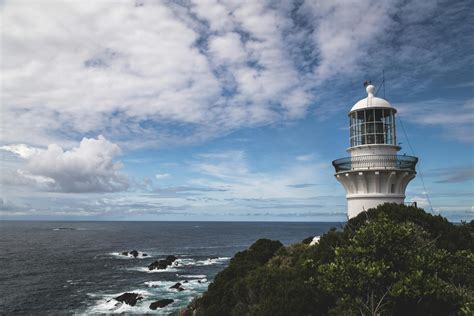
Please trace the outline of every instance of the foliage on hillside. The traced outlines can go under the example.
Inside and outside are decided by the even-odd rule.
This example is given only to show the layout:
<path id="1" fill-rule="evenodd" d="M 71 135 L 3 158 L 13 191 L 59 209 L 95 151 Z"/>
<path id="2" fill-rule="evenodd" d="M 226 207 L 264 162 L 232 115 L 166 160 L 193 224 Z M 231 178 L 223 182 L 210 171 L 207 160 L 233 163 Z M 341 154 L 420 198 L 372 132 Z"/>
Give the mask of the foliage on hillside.
<path id="1" fill-rule="evenodd" d="M 280 242 L 260 239 L 247 250 L 236 254 L 227 268 L 218 274 L 206 293 L 191 304 L 187 313 L 198 315 L 402 315 L 474 315 L 474 220 L 468 224 L 454 225 L 442 217 L 429 214 L 421 209 L 394 204 L 386 204 L 361 214 L 347 223 L 343 230 L 332 229 L 321 237 L 319 244 L 310 247 L 307 242 L 284 247 Z"/>

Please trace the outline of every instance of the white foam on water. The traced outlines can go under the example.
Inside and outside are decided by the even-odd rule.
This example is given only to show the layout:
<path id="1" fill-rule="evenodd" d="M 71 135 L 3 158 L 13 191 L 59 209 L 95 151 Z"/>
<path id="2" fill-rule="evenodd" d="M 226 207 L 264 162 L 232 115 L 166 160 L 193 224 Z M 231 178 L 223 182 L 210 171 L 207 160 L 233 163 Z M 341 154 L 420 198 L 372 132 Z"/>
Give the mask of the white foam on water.
<path id="1" fill-rule="evenodd" d="M 148 253 L 150 252 L 144 252 L 138 251 L 138 255 L 139 256 L 135 257 L 129 253 L 127 254 L 129 255 L 123 255 L 122 252 L 112 252 L 107 254 L 108 256 L 112 256 L 118 259 L 144 259 L 153 258 L 154 256 L 155 255 Z M 147 256 L 143 256 L 143 252 L 147 254 Z"/>
<path id="2" fill-rule="evenodd" d="M 217 265 L 221 265 L 223 264 L 231 258 L 227 257 L 220 257 L 218 258 L 209 259 L 201 260 L 196 262 L 196 265 L 199 266 Z"/>
<path id="3" fill-rule="evenodd" d="M 67 227 L 61 227 L 52 229 L 54 231 L 69 231 L 82 230 L 86 230 L 84 229 L 77 228 Z"/>
<path id="4" fill-rule="evenodd" d="M 229 257 L 219 257 L 217 258 L 200 260 L 190 259 L 186 259 L 180 258 L 176 260 L 173 264 L 176 266 L 180 267 L 199 266 L 220 265 L 224 264 L 224 263 L 230 259 Z"/>
<path id="5" fill-rule="evenodd" d="M 207 289 L 208 283 L 207 278 L 197 279 L 185 281 L 149 281 L 143 283 L 152 289 L 158 290 L 162 293 L 170 293 L 171 296 L 181 298 L 185 300 L 187 299 L 191 299 L 198 294 L 202 293 Z M 173 286 L 179 282 L 184 289 L 183 291 L 179 291 L 175 289 L 171 288 Z"/>
<path id="6" fill-rule="evenodd" d="M 177 274 L 177 277 L 182 278 L 190 278 L 201 279 L 206 278 L 206 275 L 181 275 Z"/>
<path id="7" fill-rule="evenodd" d="M 138 289 L 130 291 L 125 291 L 131 293 L 136 293 L 142 295 L 143 299 L 138 301 L 134 307 L 116 300 L 114 298 L 126 293 L 122 292 L 114 294 L 108 294 L 90 293 L 87 295 L 94 298 L 101 297 L 96 302 L 85 311 L 85 314 L 145 314 L 149 313 L 167 315 L 171 313 L 176 313 L 182 305 L 182 300 L 171 296 L 164 295 L 161 293 L 155 293 L 148 290 Z M 174 302 L 163 308 L 159 308 L 155 310 L 151 310 L 149 307 L 151 303 L 164 298 L 170 298 L 174 300 Z"/>
<path id="8" fill-rule="evenodd" d="M 148 267 L 136 267 L 128 268 L 127 270 L 143 272 L 150 273 L 157 273 L 174 272 L 178 272 L 178 269 L 174 268 L 176 267 L 169 266 L 165 269 L 157 269 L 149 270 Z"/>

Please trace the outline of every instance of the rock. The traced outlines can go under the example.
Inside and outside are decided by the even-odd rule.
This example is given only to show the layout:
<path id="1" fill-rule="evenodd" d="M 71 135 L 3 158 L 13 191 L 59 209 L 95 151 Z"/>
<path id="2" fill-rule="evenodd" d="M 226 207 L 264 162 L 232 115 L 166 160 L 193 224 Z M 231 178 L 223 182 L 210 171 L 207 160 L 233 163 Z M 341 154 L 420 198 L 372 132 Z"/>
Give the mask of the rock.
<path id="1" fill-rule="evenodd" d="M 123 254 L 121 255 L 128 256 L 128 251 L 125 251 L 121 253 Z"/>
<path id="2" fill-rule="evenodd" d="M 166 269 L 169 265 L 168 261 L 164 260 L 158 260 L 156 261 L 155 261 L 148 266 L 149 270 L 155 270 L 153 269 L 161 270 Z"/>
<path id="3" fill-rule="evenodd" d="M 183 283 L 188 283 L 188 280 L 184 280 Z"/>
<path id="4" fill-rule="evenodd" d="M 137 250 L 132 250 L 131 252 L 130 250 L 130 255 L 134 255 L 133 256 L 135 259 L 138 255 L 139 254 Z"/>
<path id="5" fill-rule="evenodd" d="M 179 283 L 177 283 L 170 287 L 170 289 L 176 289 L 178 291 L 182 291 L 186 290 L 181 286 L 181 283 L 177 282 Z"/>
<path id="6" fill-rule="evenodd" d="M 170 264 L 177 260 L 178 258 L 176 256 L 172 255 L 168 255 L 166 258 L 166 260 L 170 262 Z"/>
<path id="7" fill-rule="evenodd" d="M 157 301 L 156 301 L 150 304 L 149 308 L 153 310 L 156 310 L 158 308 L 162 308 L 174 302 L 174 300 L 172 299 L 162 299 Z"/>
<path id="8" fill-rule="evenodd" d="M 146 253 L 142 253 L 142 257 L 145 257 L 149 255 Z"/>
<path id="9" fill-rule="evenodd" d="M 169 266 L 173 264 L 178 258 L 177 257 L 173 255 L 169 255 L 164 259 L 158 260 L 152 263 L 148 266 L 149 270 L 152 270 L 156 269 L 160 270 L 165 269 Z"/>
<path id="10" fill-rule="evenodd" d="M 219 258 L 216 256 L 212 256 L 214 257 L 210 257 L 209 260 L 215 260 Z"/>
<path id="11" fill-rule="evenodd" d="M 135 306 L 137 302 L 138 301 L 143 299 L 143 296 L 139 294 L 135 293 L 128 293 L 128 292 L 114 298 L 118 301 L 124 303 L 125 303 L 131 306 Z"/>

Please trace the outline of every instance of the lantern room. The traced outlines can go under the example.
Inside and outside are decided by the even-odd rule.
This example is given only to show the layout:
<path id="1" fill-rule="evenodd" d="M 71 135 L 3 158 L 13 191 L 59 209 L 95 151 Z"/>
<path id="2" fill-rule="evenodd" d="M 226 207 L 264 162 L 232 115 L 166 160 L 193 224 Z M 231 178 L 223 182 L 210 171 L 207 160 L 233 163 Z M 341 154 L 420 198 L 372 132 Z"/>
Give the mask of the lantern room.
<path id="1" fill-rule="evenodd" d="M 361 100 L 354 105 L 349 113 L 350 125 L 350 147 L 369 145 L 388 145 L 397 146 L 395 124 L 395 119 L 396 109 L 391 106 L 386 100 L 374 96 L 375 88 L 372 84 L 365 87 L 368 94 L 367 98 Z"/>
<path id="2" fill-rule="evenodd" d="M 366 109 L 362 109 L 354 111 L 349 114 L 350 122 L 350 146 L 352 147 L 364 145 L 379 144 L 396 145 L 395 120 L 395 116 L 396 110 L 388 108 L 377 108 L 371 107 Z"/>

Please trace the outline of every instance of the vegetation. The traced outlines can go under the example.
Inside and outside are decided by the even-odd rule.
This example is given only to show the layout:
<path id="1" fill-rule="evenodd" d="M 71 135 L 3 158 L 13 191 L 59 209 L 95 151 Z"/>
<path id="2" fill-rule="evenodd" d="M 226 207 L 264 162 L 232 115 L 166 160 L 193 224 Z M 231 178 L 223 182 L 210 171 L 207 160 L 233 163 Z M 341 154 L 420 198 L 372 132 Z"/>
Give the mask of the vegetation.
<path id="1" fill-rule="evenodd" d="M 474 221 L 456 226 L 440 216 L 434 216 L 418 208 L 394 204 L 386 204 L 370 210 L 350 220 L 342 230 L 332 229 L 321 237 L 320 242 L 314 246 L 309 246 L 309 240 L 284 248 L 280 242 L 263 239 L 257 241 L 247 250 L 236 254 L 227 268 L 218 274 L 206 293 L 191 304 L 187 313 L 198 315 L 400 315 L 474 315 Z"/>

